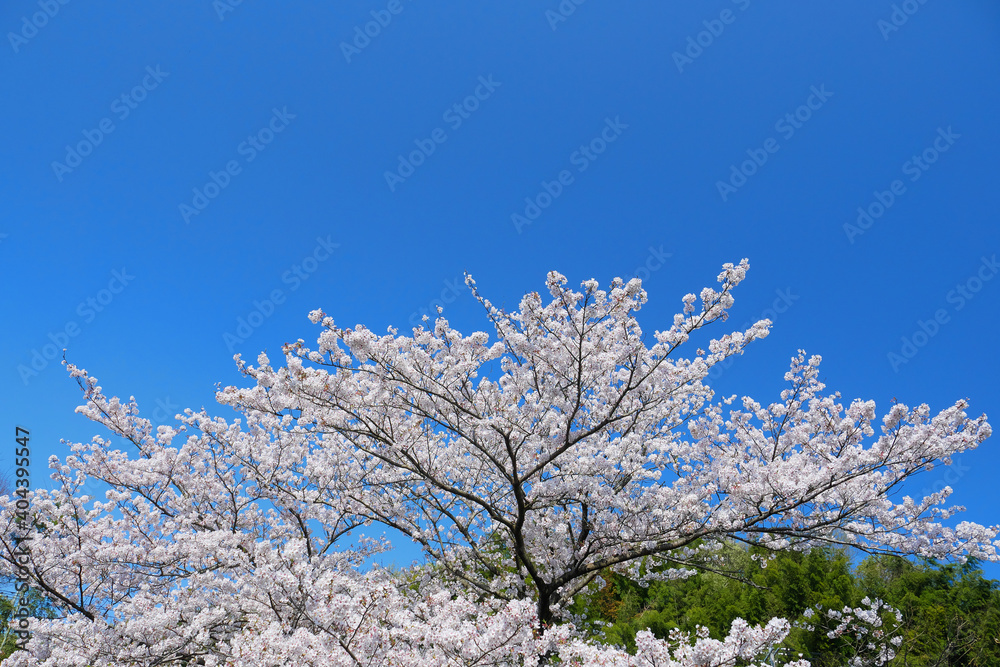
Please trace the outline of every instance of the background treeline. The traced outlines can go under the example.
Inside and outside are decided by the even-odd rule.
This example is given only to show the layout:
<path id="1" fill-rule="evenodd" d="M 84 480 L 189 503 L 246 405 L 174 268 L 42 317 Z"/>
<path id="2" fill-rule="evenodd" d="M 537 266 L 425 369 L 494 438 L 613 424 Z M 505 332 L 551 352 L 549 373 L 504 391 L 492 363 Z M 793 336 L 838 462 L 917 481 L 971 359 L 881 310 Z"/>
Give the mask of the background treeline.
<path id="1" fill-rule="evenodd" d="M 723 638 L 735 618 L 741 617 L 756 625 L 776 616 L 797 621 L 808 607 L 838 608 L 859 606 L 865 597 L 882 599 L 902 612 L 902 644 L 891 667 L 1000 666 L 1000 582 L 986 579 L 974 560 L 962 565 L 943 565 L 930 561 L 914 562 L 896 557 L 880 556 L 853 563 L 846 550 L 816 549 L 809 553 L 780 553 L 763 569 L 752 552 L 735 546 L 727 550 L 721 571 L 747 579 L 749 584 L 718 573 L 702 573 L 687 579 L 653 583 L 645 588 L 624 577 L 608 573 L 603 584 L 573 608 L 605 641 L 634 650 L 636 632 L 648 628 L 659 637 L 666 638 L 672 628 L 693 632 L 698 625 L 708 627 L 715 638 Z M 842 667 L 856 654 L 849 638 L 830 639 L 821 631 L 810 632 L 795 628 L 785 643 L 789 652 L 775 658 L 792 658 L 801 652 L 816 667 Z M 16 637 L 4 632 L 14 608 L 9 597 L 0 596 L 0 658 L 6 658 L 15 648 Z M 34 593 L 29 602 L 39 616 L 55 617 L 56 611 Z"/>
<path id="2" fill-rule="evenodd" d="M 13 653 L 19 640 L 13 629 L 9 627 L 9 622 L 18 610 L 14 607 L 17 599 L 15 591 L 8 591 L 4 594 L 0 594 L 0 661 Z M 43 618 L 55 618 L 59 616 L 58 610 L 54 607 L 35 590 L 29 590 L 24 599 L 29 613 L 36 617 Z M 3 581 L 7 588 L 13 588 L 14 581 L 6 577 Z"/>
<path id="3" fill-rule="evenodd" d="M 879 598 L 902 612 L 902 643 L 890 665 L 897 667 L 1000 666 L 1000 582 L 986 579 L 975 562 L 943 565 L 930 561 L 915 562 L 892 556 L 872 556 L 854 564 L 846 550 L 816 549 L 807 554 L 792 552 L 780 554 L 764 568 L 750 556 L 755 553 L 735 546 L 726 552 L 724 570 L 753 582 L 748 584 L 717 573 L 703 573 L 687 579 L 653 583 L 645 588 L 621 576 L 609 575 L 602 588 L 573 610 L 590 620 L 609 643 L 624 645 L 633 652 L 636 632 L 648 628 L 657 636 L 665 639 L 672 628 L 693 632 L 698 625 L 710 628 L 713 637 L 723 638 L 735 618 L 741 617 L 753 624 L 762 623 L 773 617 L 783 617 L 795 623 L 808 607 L 842 608 L 861 606 L 863 597 Z M 855 654 L 850 635 L 831 640 L 822 632 L 795 628 L 785 643 L 789 658 L 801 653 L 817 667 L 844 666 Z"/>

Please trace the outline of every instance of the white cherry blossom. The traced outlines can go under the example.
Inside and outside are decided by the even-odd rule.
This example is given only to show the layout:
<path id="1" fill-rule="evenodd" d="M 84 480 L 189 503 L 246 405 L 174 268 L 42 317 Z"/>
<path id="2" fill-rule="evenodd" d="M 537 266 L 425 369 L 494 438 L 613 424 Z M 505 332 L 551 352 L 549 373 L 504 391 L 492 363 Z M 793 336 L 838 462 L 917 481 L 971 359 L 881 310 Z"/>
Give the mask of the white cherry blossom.
<path id="1" fill-rule="evenodd" d="M 442 316 L 405 334 L 342 327 L 320 309 L 308 315 L 321 328 L 314 350 L 301 340 L 284 348 L 283 366 L 261 353 L 253 366 L 236 357 L 249 386 L 224 388 L 216 398 L 239 416 L 226 419 L 190 409 L 155 431 L 134 401 L 105 396 L 96 379 L 72 364 L 67 368 L 85 392 L 81 412 L 130 444 L 125 452 L 104 437 L 69 445 L 66 456 L 49 461 L 55 486 L 30 493 L 30 579 L 65 615 L 32 623 L 33 640 L 4 665 L 393 665 L 538 664 L 558 656 L 566 664 L 696 666 L 759 659 L 784 638 L 790 625 L 780 618 L 757 628 L 738 620 L 725 640 L 680 635 L 663 640 L 641 632 L 636 656 L 592 642 L 564 613 L 578 594 L 610 569 L 643 581 L 681 577 L 712 568 L 722 543 L 734 540 L 778 550 L 846 543 L 870 552 L 997 560 L 997 527 L 945 523 L 959 508 L 944 507 L 950 488 L 923 498 L 890 498 L 903 481 L 981 443 L 991 432 L 985 417 L 968 417 L 964 399 L 935 414 L 926 406 L 892 405 L 881 419 L 872 400 L 843 401 L 819 381 L 820 357 L 798 352 L 784 376 L 789 386 L 774 402 L 717 397 L 707 383 L 709 370 L 768 333 L 768 320 L 700 343 L 689 359 L 679 349 L 703 328 L 725 319 L 749 264 L 724 265 L 717 287 L 687 295 L 667 328 L 644 333 L 635 316 L 647 300 L 639 280 L 615 280 L 606 291 L 590 279 L 577 291 L 556 271 L 547 276 L 547 296 L 529 292 L 512 313 L 498 308 L 467 283 L 483 307 L 489 330 L 462 334 Z M 379 535 L 383 527 L 396 528 L 423 547 L 428 564 L 396 572 L 367 565 L 388 543 L 358 534 Z M 11 536 L 17 518 L 9 498 L 4 500 L 1 567 L 12 575 L 18 562 Z M 871 612 L 854 610 L 850 615 L 872 625 Z"/>

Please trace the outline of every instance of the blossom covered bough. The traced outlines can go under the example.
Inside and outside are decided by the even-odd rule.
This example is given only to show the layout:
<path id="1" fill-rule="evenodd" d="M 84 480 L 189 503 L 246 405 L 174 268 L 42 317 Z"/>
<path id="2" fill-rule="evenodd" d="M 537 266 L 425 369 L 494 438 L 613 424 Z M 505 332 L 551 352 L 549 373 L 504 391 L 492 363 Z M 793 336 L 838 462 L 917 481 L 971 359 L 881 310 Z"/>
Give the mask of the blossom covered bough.
<path id="1" fill-rule="evenodd" d="M 568 607 L 604 572 L 616 571 L 641 581 L 681 577 L 714 567 L 721 545 L 735 541 L 776 550 L 842 543 L 870 552 L 997 560 L 997 528 L 965 523 L 942 525 L 958 508 L 943 508 L 949 488 L 924 498 L 891 500 L 889 495 L 910 476 L 976 446 L 991 434 L 985 417 L 969 418 L 963 400 L 939 413 L 895 403 L 879 423 L 873 401 L 854 400 L 846 406 L 818 380 L 819 357 L 794 356 L 780 400 L 765 406 L 747 397 L 717 399 L 705 382 L 711 368 L 767 334 L 769 321 L 715 338 L 684 359 L 677 351 L 707 325 L 724 319 L 749 265 L 725 265 L 717 288 L 687 295 L 669 328 L 644 335 L 634 315 L 647 300 L 639 281 L 615 281 L 604 291 L 592 279 L 574 291 L 561 274 L 548 274 L 548 299 L 530 292 L 514 313 L 496 307 L 467 279 L 494 332 L 463 335 L 441 317 L 402 336 L 395 328 L 381 335 L 361 326 L 342 328 L 320 310 L 309 315 L 322 328 L 315 350 L 300 341 L 285 346 L 283 367 L 261 354 L 255 366 L 236 360 L 251 386 L 223 388 L 216 399 L 240 414 L 229 420 L 190 410 L 155 431 L 134 402 L 110 398 L 86 371 L 67 365 L 85 392 L 81 412 L 132 444 L 126 453 L 101 437 L 71 446 L 71 454 L 50 460 L 55 487 L 30 494 L 31 561 L 19 567 L 64 616 L 32 622 L 32 641 L 3 665 L 501 665 L 541 663 L 682 666 L 743 664 L 772 654 L 791 626 L 780 618 L 758 628 L 737 620 L 726 637 L 639 634 L 635 656 L 599 642 L 574 623 Z M 383 540 L 346 536 L 380 527 L 394 527 L 423 547 L 428 563 L 397 571 L 367 565 L 388 546 Z M 17 518 L 7 497 L 1 519 L 3 572 L 14 575 L 19 566 L 10 534 Z M 103 501 L 85 494 L 95 480 L 109 487 Z"/>

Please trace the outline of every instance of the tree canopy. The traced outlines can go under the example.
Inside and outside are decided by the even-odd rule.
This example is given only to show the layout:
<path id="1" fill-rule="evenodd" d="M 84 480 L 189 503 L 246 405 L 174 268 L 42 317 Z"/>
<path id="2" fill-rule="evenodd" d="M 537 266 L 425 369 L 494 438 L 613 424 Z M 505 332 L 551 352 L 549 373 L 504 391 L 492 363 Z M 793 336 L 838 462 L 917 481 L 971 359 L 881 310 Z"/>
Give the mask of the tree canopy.
<path id="1" fill-rule="evenodd" d="M 302 340 L 285 346 L 283 367 L 262 353 L 253 366 L 236 357 L 251 386 L 222 388 L 216 399 L 240 415 L 230 420 L 191 409 L 155 431 L 135 402 L 108 396 L 88 372 L 68 363 L 85 396 L 79 411 L 132 444 L 128 453 L 99 436 L 50 462 L 57 488 L 32 491 L 27 512 L 4 511 L 0 523 L 33 532 L 28 562 L 18 561 L 15 543 L 4 537 L 2 558 L 8 574 L 21 574 L 64 615 L 32 622 L 32 641 L 8 660 L 11 665 L 532 664 L 557 661 L 593 664 L 731 665 L 770 654 L 792 629 L 787 614 L 752 596 L 733 603 L 728 635 L 720 638 L 700 627 L 659 637 L 646 630 L 624 639 L 635 655 L 590 633 L 572 611 L 600 581 L 667 582 L 706 572 L 725 573 L 734 543 L 763 550 L 805 552 L 833 544 L 873 553 L 996 560 L 996 529 L 966 522 L 944 525 L 957 509 L 942 506 L 951 490 L 894 502 L 889 495 L 911 476 L 977 445 L 991 434 L 986 417 L 968 417 L 964 400 L 937 413 L 896 403 L 879 419 L 874 401 L 855 399 L 846 405 L 819 380 L 819 356 L 794 355 L 779 399 L 766 405 L 748 397 L 717 397 L 706 382 L 710 370 L 768 333 L 768 320 L 712 339 L 682 358 L 696 332 L 725 319 L 749 264 L 724 264 L 718 287 L 687 295 L 669 327 L 646 334 L 635 316 L 647 300 L 639 280 L 615 280 L 606 291 L 591 279 L 575 290 L 555 271 L 547 279 L 548 298 L 529 292 L 512 313 L 494 306 L 467 278 L 492 330 L 462 334 L 442 316 L 405 334 L 342 327 L 319 309 L 309 317 L 322 328 L 314 350 Z M 349 542 L 352 530 L 378 534 L 380 525 L 397 529 L 422 546 L 429 564 L 399 572 L 365 566 L 371 556 L 388 546 L 376 537 Z M 841 633 L 863 621 L 878 635 L 885 609 L 866 597 L 837 616 Z M 104 502 L 81 493 L 90 478 L 109 485 Z M 792 583 L 783 595 L 790 611 L 797 604 Z M 703 619 L 718 622 L 728 613 L 716 610 Z"/>

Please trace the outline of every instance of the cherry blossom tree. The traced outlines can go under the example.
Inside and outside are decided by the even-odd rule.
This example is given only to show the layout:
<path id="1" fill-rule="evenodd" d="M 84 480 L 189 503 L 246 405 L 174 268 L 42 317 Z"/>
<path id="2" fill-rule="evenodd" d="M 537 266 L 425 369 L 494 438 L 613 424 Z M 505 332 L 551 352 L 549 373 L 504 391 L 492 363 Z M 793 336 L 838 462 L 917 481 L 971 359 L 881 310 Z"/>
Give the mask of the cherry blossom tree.
<path id="1" fill-rule="evenodd" d="M 223 388 L 216 398 L 241 416 L 230 421 L 190 410 L 154 432 L 135 402 L 106 397 L 94 378 L 70 364 L 86 395 L 80 411 L 132 444 L 133 456 L 101 438 L 71 446 L 71 455 L 50 462 L 58 488 L 33 492 L 29 522 L 35 532 L 29 555 L 4 536 L 0 558 L 10 574 L 17 569 L 66 613 L 65 618 L 35 622 L 29 650 L 10 658 L 10 665 L 532 664 L 558 656 L 567 664 L 723 665 L 762 656 L 786 636 L 789 624 L 779 618 L 762 628 L 734 622 L 728 638 L 641 635 L 637 656 L 593 642 L 575 626 L 569 607 L 577 596 L 609 569 L 643 581 L 687 576 L 716 566 L 715 553 L 730 540 L 778 550 L 845 543 L 870 552 L 997 560 L 997 527 L 942 524 L 961 508 L 942 507 L 950 488 L 919 499 L 890 497 L 906 479 L 982 442 L 991 432 L 985 417 L 969 418 L 963 400 L 933 416 L 929 408 L 893 404 L 879 424 L 873 401 L 843 403 L 818 380 L 819 357 L 794 356 L 779 400 L 765 406 L 748 397 L 717 397 L 706 382 L 710 369 L 768 333 L 769 321 L 710 340 L 699 330 L 725 318 L 749 264 L 724 265 L 717 288 L 686 295 L 669 328 L 644 334 L 635 316 L 647 300 L 639 280 L 615 281 L 604 291 L 591 279 L 574 291 L 557 272 L 547 276 L 548 298 L 529 292 L 514 313 L 497 308 L 467 279 L 493 330 L 462 335 L 442 316 L 403 335 L 391 328 L 381 336 L 362 326 L 343 328 L 318 309 L 309 318 L 323 327 L 314 350 L 301 341 L 285 346 L 283 367 L 261 353 L 255 366 L 236 359 L 251 386 Z M 346 540 L 352 530 L 378 534 L 380 525 L 397 529 L 423 547 L 429 563 L 396 573 L 365 564 L 387 545 L 379 539 Z M 84 493 L 92 479 L 110 486 L 103 503 Z M 19 517 L 9 508 L 0 518 L 8 536 Z M 679 348 L 701 338 L 704 346 L 681 358 Z"/>

